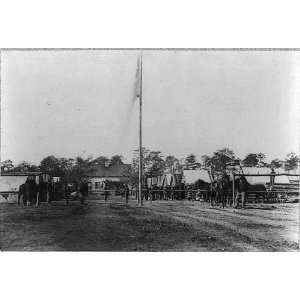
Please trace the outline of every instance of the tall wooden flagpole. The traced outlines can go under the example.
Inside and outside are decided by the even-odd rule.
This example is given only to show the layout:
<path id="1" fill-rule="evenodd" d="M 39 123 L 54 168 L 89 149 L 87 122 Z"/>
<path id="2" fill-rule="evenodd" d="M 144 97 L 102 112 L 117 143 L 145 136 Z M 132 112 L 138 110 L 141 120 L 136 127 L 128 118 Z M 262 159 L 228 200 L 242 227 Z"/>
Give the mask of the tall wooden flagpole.
<path id="1" fill-rule="evenodd" d="M 138 205 L 141 206 L 142 206 L 143 202 L 142 190 L 143 170 L 143 161 L 142 142 L 142 54 L 140 57 L 140 68 L 139 85 L 140 89 L 139 94 L 139 184 L 138 201 Z"/>

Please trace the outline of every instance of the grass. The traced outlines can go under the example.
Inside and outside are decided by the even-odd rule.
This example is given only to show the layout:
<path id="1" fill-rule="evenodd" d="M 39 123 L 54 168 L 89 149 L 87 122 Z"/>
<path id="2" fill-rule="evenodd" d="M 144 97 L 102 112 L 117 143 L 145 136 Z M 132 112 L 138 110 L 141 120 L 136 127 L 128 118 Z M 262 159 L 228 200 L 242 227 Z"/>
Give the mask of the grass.
<path id="1" fill-rule="evenodd" d="M 210 209 L 204 203 L 172 202 L 161 202 L 145 203 L 145 207 L 138 208 L 132 200 L 128 206 L 118 199 L 114 199 L 106 203 L 102 201 L 89 201 L 84 207 L 75 202 L 68 206 L 58 202 L 50 206 L 43 204 L 39 208 L 31 207 L 20 207 L 13 203 L 1 203 L 0 208 L 1 225 L 0 230 L 0 245 L 2 250 L 25 251 L 183 251 L 293 251 L 298 249 L 298 240 L 290 236 L 298 224 L 297 213 L 298 204 L 290 204 L 282 208 L 274 205 L 268 209 L 254 211 L 253 206 L 250 210 Z"/>

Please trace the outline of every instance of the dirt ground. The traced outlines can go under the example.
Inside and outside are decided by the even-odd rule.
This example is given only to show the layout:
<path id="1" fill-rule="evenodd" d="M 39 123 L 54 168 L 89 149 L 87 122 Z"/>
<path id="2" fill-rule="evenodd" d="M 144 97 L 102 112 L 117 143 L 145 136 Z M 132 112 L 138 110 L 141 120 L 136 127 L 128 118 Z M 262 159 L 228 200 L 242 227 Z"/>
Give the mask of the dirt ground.
<path id="1" fill-rule="evenodd" d="M 126 206 L 122 198 L 110 199 L 107 204 L 102 200 L 90 200 L 82 207 L 78 202 L 74 202 L 67 206 L 62 202 L 57 202 L 49 206 L 42 204 L 39 208 L 18 206 L 14 203 L 4 202 L 0 203 L 0 246 L 3 251 L 134 251 L 297 251 L 299 247 L 299 203 L 248 205 L 247 209 L 217 208 L 210 208 L 208 204 L 199 202 L 165 201 L 146 202 L 143 207 L 137 207 L 136 202 L 132 200 Z"/>

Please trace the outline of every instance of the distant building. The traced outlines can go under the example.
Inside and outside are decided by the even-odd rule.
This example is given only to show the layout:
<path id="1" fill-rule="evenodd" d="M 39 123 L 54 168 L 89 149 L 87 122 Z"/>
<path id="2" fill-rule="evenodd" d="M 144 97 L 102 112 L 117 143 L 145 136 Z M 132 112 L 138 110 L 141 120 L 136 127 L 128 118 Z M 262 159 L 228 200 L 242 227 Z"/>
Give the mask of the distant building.
<path id="1" fill-rule="evenodd" d="M 202 169 L 190 170 L 186 170 L 182 168 L 180 169 L 166 170 L 163 175 L 150 177 L 147 177 L 147 186 L 150 187 L 154 185 L 158 186 L 159 187 L 172 186 L 176 186 L 175 185 L 183 182 L 186 184 L 194 184 L 199 181 L 200 181 L 207 184 L 211 182 L 211 179 L 208 170 Z"/>
<path id="2" fill-rule="evenodd" d="M 86 176 L 89 182 L 89 186 L 91 191 L 98 191 L 103 189 L 105 181 L 107 181 L 111 183 L 128 183 L 129 181 L 130 174 L 131 170 L 131 165 L 129 164 L 117 164 L 110 166 L 104 165 L 100 165 L 98 166 L 93 170 L 87 173 Z"/>
<path id="3" fill-rule="evenodd" d="M 13 179 L 11 178 L 24 178 L 26 182 L 27 177 L 28 178 L 35 180 L 37 184 L 41 181 L 46 182 L 50 182 L 52 177 L 46 172 L 38 171 L 26 171 L 18 172 L 10 171 L 8 172 L 2 172 L 1 177 L 11 177 L 8 180 L 12 181 Z M 56 177 L 54 178 L 58 178 L 60 177 Z"/>
<path id="4" fill-rule="evenodd" d="M 17 194 L 19 191 L 19 187 L 23 184 L 25 183 L 28 178 L 35 180 L 38 185 L 40 181 L 48 182 L 51 180 L 51 176 L 49 174 L 42 172 L 38 171 L 32 172 L 30 171 L 20 172 L 7 171 L 2 173 L 0 177 L 0 203 L 4 201 L 4 197 L 7 201 L 8 197 L 14 195 L 12 194 Z"/>
<path id="5" fill-rule="evenodd" d="M 266 167 L 242 167 L 241 170 L 235 172 L 236 174 L 253 175 L 261 175 L 259 176 L 249 176 L 247 177 L 247 181 L 251 184 L 255 185 L 256 184 L 262 184 L 266 185 L 271 183 L 272 168 Z M 285 171 L 285 169 L 283 168 L 277 168 L 273 170 L 273 171 L 276 176 L 273 183 L 277 184 L 292 184 L 299 183 L 299 177 L 293 175 L 299 175 L 299 171 L 297 170 Z"/>

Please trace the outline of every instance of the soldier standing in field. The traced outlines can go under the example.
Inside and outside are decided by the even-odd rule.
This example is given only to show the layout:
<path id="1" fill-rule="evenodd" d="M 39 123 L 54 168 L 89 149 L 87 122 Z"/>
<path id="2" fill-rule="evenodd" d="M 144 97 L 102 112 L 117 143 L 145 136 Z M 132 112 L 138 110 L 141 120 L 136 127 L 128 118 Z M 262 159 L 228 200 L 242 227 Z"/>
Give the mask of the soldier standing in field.
<path id="1" fill-rule="evenodd" d="M 108 183 L 109 182 L 105 181 L 104 186 L 104 191 L 105 201 L 109 200 L 108 199 L 109 192 L 108 189 Z"/>
<path id="2" fill-rule="evenodd" d="M 126 204 L 128 204 L 129 196 L 129 188 L 127 184 L 125 186 L 125 196 Z"/>

